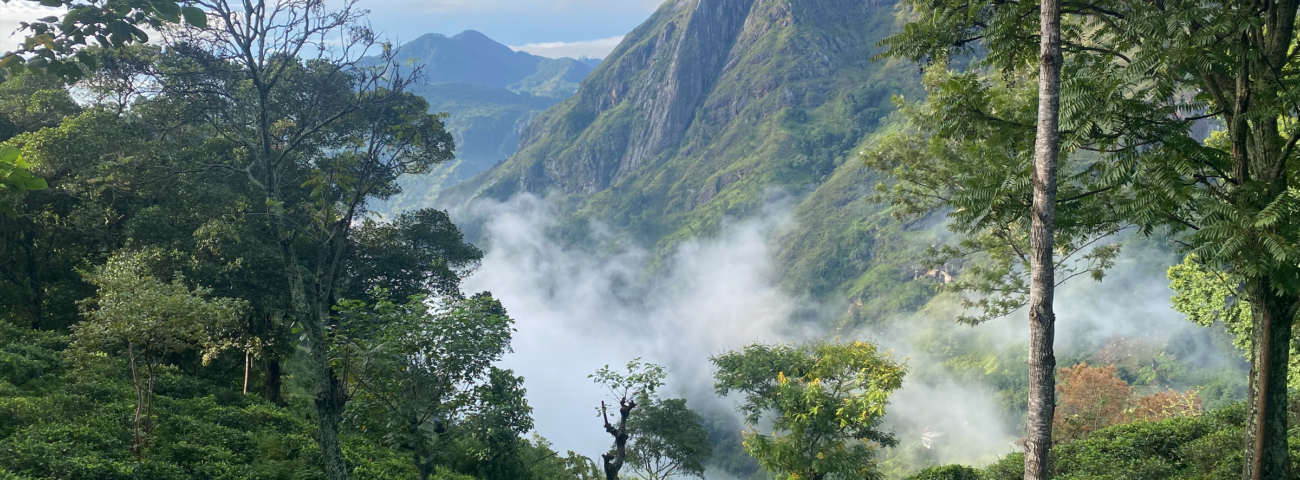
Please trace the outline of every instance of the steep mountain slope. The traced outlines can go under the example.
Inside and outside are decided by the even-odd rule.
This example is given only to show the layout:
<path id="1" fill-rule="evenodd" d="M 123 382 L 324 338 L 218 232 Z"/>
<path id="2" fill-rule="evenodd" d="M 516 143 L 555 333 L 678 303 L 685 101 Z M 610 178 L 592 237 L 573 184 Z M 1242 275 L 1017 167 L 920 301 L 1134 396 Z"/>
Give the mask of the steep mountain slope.
<path id="1" fill-rule="evenodd" d="M 717 233 L 724 219 L 756 215 L 776 195 L 793 197 L 796 227 L 780 239 L 779 265 L 790 290 L 822 297 L 855 297 L 873 288 L 872 297 L 907 292 L 907 253 L 916 242 L 899 240 L 910 235 L 863 198 L 874 182 L 872 173 L 860 167 L 854 152 L 893 108 L 889 98 L 895 94 L 920 94 L 914 66 L 870 61 L 878 42 L 893 27 L 893 6 L 853 0 L 675 0 L 666 3 L 636 30 L 583 82 L 576 95 L 539 116 L 524 132 L 518 153 L 503 164 L 443 193 L 441 204 L 450 206 L 477 196 L 505 199 L 520 192 L 546 193 L 559 200 L 572 217 L 570 238 L 581 239 L 584 221 L 599 220 L 629 232 L 662 253 L 683 240 Z M 864 273 L 874 275 L 876 282 L 857 282 Z"/>
<path id="2" fill-rule="evenodd" d="M 466 179 L 509 157 L 517 149 L 521 130 L 541 112 L 575 93 L 579 82 L 593 70 L 587 61 L 568 58 L 552 59 L 515 51 L 475 31 L 466 31 L 452 37 L 436 34 L 427 34 L 397 48 L 397 61 L 410 61 L 424 68 L 425 83 L 412 89 L 428 100 L 432 111 L 448 113 L 447 126 L 456 138 L 457 155 L 455 160 L 439 167 L 430 174 L 403 180 L 404 192 L 378 208 L 385 213 L 428 205 L 443 187 Z"/>

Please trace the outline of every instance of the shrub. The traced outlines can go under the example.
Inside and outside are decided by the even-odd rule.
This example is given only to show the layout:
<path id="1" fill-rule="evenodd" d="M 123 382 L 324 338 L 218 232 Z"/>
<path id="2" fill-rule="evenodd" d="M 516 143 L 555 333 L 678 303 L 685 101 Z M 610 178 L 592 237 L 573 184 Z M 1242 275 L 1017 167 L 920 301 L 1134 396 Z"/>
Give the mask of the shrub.
<path id="1" fill-rule="evenodd" d="M 930 467 L 908 477 L 907 480 L 981 480 L 979 471 L 973 468 L 962 465 L 943 465 L 945 466 Z"/>

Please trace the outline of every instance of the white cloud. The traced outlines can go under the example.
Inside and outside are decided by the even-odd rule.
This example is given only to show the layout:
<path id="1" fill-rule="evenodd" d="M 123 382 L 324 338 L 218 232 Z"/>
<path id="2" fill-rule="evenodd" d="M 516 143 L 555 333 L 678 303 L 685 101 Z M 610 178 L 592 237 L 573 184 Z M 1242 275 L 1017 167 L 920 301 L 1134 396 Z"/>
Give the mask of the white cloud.
<path id="1" fill-rule="evenodd" d="M 513 350 L 501 364 L 525 378 L 529 402 L 535 410 L 536 428 L 562 451 L 572 449 L 594 458 L 607 449 L 610 441 L 594 411 L 606 394 L 586 377 L 606 363 L 617 368 L 636 357 L 665 366 L 669 372 L 664 397 L 687 396 L 692 408 L 725 413 L 732 411 L 731 402 L 712 395 L 712 368 L 708 357 L 756 341 L 779 341 L 812 337 L 819 333 L 788 323 L 798 302 L 775 288 L 767 234 L 788 218 L 788 207 L 776 206 L 757 218 L 730 224 L 717 238 L 686 242 L 678 248 L 662 275 L 647 275 L 645 268 L 650 253 L 629 243 L 624 235 L 598 229 L 592 236 L 601 253 L 568 248 L 550 239 L 546 233 L 562 220 L 553 204 L 533 196 L 522 195 L 506 203 L 484 201 L 470 207 L 465 217 L 486 219 L 486 255 L 480 270 L 465 280 L 466 292 L 492 291 L 517 322 Z"/>
<path id="2" fill-rule="evenodd" d="M 571 57 L 576 58 L 584 56 L 596 58 L 603 58 L 615 49 L 624 37 L 617 36 L 601 39 L 572 42 L 554 42 L 532 43 L 519 46 L 510 46 L 517 51 L 524 51 L 536 55 L 551 58 Z"/>

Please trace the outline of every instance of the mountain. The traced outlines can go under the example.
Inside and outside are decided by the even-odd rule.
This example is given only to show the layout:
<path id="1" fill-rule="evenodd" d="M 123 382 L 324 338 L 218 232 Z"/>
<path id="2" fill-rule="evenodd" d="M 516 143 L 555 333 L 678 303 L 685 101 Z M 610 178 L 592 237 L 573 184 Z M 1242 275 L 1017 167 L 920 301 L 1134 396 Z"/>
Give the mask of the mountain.
<path id="1" fill-rule="evenodd" d="M 398 47 L 396 60 L 402 63 L 410 62 L 423 67 L 424 83 L 411 88 L 429 102 L 432 111 L 447 113 L 446 125 L 456 139 L 457 155 L 454 161 L 441 165 L 429 174 L 403 180 L 404 192 L 375 209 L 384 212 L 398 211 L 427 204 L 446 186 L 466 179 L 509 157 L 517 148 L 520 133 L 529 122 L 543 111 L 575 93 L 579 84 L 593 69 L 592 59 L 546 58 L 515 50 L 471 29 L 451 37 L 439 34 L 426 34 Z"/>
<path id="2" fill-rule="evenodd" d="M 847 300 L 859 310 L 893 309 L 920 304 L 928 294 L 911 284 L 917 233 L 889 219 L 881 207 L 866 198 L 878 177 L 859 163 L 855 154 L 893 108 L 891 95 L 922 95 L 915 65 L 870 60 L 894 24 L 893 5 L 855 0 L 678 0 L 667 2 L 630 34 L 581 84 L 576 94 L 535 118 L 522 134 L 519 151 L 505 162 L 441 193 L 440 205 L 455 205 L 479 196 L 502 200 L 522 192 L 545 194 L 558 200 L 569 216 L 567 236 L 577 241 L 587 221 L 605 222 L 655 248 L 661 258 L 682 240 L 717 234 L 724 220 L 759 215 L 775 192 L 793 198 L 794 227 L 778 238 L 778 262 L 784 285 L 794 292 Z"/>
<path id="3" fill-rule="evenodd" d="M 451 37 L 434 33 L 423 35 L 397 48 L 398 61 L 413 60 L 423 67 L 429 83 L 463 83 L 508 89 L 512 91 L 563 98 L 573 94 L 578 84 L 594 67 L 581 60 L 568 58 L 552 59 L 514 50 L 476 31 L 468 30 Z M 553 92 L 537 91 L 537 87 L 550 82 L 560 85 Z"/>

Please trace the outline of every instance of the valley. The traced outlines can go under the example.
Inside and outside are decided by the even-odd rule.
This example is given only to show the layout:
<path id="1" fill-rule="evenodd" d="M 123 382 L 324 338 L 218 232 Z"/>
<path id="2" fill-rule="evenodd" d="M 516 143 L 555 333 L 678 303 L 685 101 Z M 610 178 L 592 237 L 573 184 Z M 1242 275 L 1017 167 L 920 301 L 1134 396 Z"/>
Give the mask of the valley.
<path id="1" fill-rule="evenodd" d="M 422 480 L 815 479 L 973 480 L 1282 478 L 1295 470 L 1294 340 L 1297 211 L 1286 164 L 1300 130 L 1278 84 L 1240 73 L 1198 34 L 1174 32 L 1161 48 L 1129 35 L 1153 27 L 1133 19 L 1176 15 L 1126 1 L 1096 15 L 1066 11 L 1064 76 L 1050 183 L 1043 175 L 1041 75 L 1037 28 L 1001 15 L 1038 16 L 1039 6 L 834 0 L 673 0 L 644 7 L 646 19 L 602 59 L 540 57 L 474 30 L 427 34 L 393 45 L 374 34 L 361 8 L 258 0 L 252 13 L 227 0 L 162 1 L 120 14 L 98 8 L 61 13 L 0 66 L 0 334 L 0 478 L 418 478 Z M 1215 89 L 1252 82 L 1265 106 L 1237 124 Z M 96 45 L 92 13 L 120 26 Z M 1234 16 L 1205 13 L 1214 26 L 1249 29 Z M 1272 49 L 1244 39 L 1229 56 Z M 1048 417 L 1031 410 L 1047 391 Z M 1055 217 L 1041 215 L 1048 186 Z"/>

